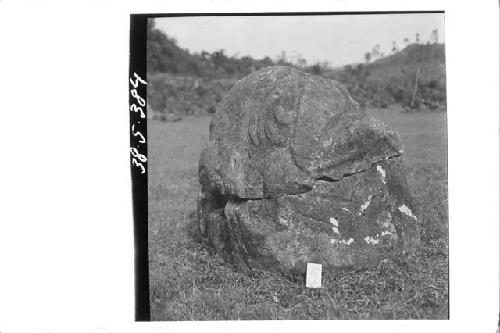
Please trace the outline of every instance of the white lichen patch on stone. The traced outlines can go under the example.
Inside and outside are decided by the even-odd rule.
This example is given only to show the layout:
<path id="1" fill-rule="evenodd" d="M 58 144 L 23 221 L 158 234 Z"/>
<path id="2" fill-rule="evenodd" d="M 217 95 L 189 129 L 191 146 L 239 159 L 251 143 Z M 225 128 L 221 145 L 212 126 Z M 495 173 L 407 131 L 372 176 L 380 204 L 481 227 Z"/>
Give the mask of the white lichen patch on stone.
<path id="1" fill-rule="evenodd" d="M 346 245 L 349 245 L 354 242 L 354 239 L 353 238 L 349 238 L 347 241 L 344 239 L 340 242 L 344 244 Z"/>
<path id="2" fill-rule="evenodd" d="M 382 181 L 385 185 L 386 183 L 386 179 L 385 181 L 386 175 L 386 173 L 382 166 L 378 165 L 377 166 L 377 171 L 381 174 L 382 178 Z"/>
<path id="3" fill-rule="evenodd" d="M 334 233 L 339 234 L 338 226 L 338 222 L 334 217 L 330 217 L 329 221 L 330 221 L 331 224 L 332 222 L 333 228 Z"/>
<path id="4" fill-rule="evenodd" d="M 369 244 L 375 245 L 379 243 L 379 239 L 374 238 L 370 236 L 366 236 L 364 239 L 365 242 Z"/>
<path id="5" fill-rule="evenodd" d="M 361 210 L 360 209 L 359 215 L 361 215 L 363 211 L 367 209 L 371 202 L 372 196 L 373 195 L 369 195 L 366 201 L 360 206 Z"/>
<path id="6" fill-rule="evenodd" d="M 343 239 L 339 241 L 335 239 L 330 239 L 330 243 L 333 244 L 337 243 L 337 242 L 348 246 L 354 242 L 354 239 L 353 238 L 349 238 L 348 240 Z"/>
<path id="7" fill-rule="evenodd" d="M 417 218 L 412 212 L 406 205 L 402 205 L 398 208 L 399 210 L 399 211 L 408 216 L 412 218 L 416 221 L 417 221 Z"/>

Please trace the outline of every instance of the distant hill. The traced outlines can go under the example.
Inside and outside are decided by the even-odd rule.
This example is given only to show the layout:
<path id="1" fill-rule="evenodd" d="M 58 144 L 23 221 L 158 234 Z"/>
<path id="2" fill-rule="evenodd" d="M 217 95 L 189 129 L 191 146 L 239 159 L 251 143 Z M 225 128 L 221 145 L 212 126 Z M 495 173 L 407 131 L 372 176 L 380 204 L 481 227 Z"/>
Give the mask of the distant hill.
<path id="1" fill-rule="evenodd" d="M 241 57 L 227 56 L 222 49 L 214 52 L 191 53 L 187 50 L 179 47 L 176 40 L 168 36 L 162 31 L 155 28 L 153 20 L 148 20 L 147 43 L 148 100 L 151 109 L 160 114 L 169 113 L 198 114 L 214 112 L 216 104 L 235 81 L 263 67 L 277 65 L 286 65 L 296 67 L 308 72 L 339 81 L 346 86 L 353 97 L 362 106 L 368 105 L 385 108 L 393 104 L 403 105 L 407 110 L 421 110 L 440 111 L 446 109 L 446 92 L 445 49 L 443 44 L 423 45 L 412 44 L 400 51 L 367 64 L 348 65 L 341 68 L 330 68 L 320 64 L 300 65 L 290 63 L 283 59 L 273 61 L 271 58 L 255 59 L 248 56 Z"/>
<path id="2" fill-rule="evenodd" d="M 444 44 L 431 44 L 425 45 L 413 44 L 400 51 L 367 64 L 349 65 L 341 69 L 336 69 L 325 75 L 346 85 L 355 99 L 363 105 L 371 105 L 379 107 L 386 107 L 394 103 L 401 104 L 410 109 L 420 110 L 440 111 L 446 109 L 446 88 L 445 49 Z"/>
<path id="3" fill-rule="evenodd" d="M 168 36 L 162 31 L 155 28 L 154 21 L 149 19 L 147 29 L 147 70 L 148 74 L 163 73 L 186 75 L 209 79 L 239 79 L 258 69 L 276 64 L 268 57 L 261 59 L 256 59 L 246 56 L 240 58 L 226 55 L 223 49 L 210 53 L 204 51 L 200 53 L 191 54 L 188 50 L 179 47 L 176 40 Z"/>
<path id="4" fill-rule="evenodd" d="M 184 74 L 188 73 L 192 74 L 196 74 L 198 70 L 198 60 L 187 51 L 179 47 L 175 39 L 169 37 L 159 30 L 154 28 L 154 20 L 148 20 L 147 43 L 147 70 L 149 73 L 154 72 L 180 74 Z"/>
<path id="5" fill-rule="evenodd" d="M 444 64 L 445 60 L 445 48 L 444 44 L 412 44 L 398 52 L 379 59 L 370 64 L 373 67 L 402 66 L 400 65 L 412 65 L 418 62 L 441 64 Z"/>

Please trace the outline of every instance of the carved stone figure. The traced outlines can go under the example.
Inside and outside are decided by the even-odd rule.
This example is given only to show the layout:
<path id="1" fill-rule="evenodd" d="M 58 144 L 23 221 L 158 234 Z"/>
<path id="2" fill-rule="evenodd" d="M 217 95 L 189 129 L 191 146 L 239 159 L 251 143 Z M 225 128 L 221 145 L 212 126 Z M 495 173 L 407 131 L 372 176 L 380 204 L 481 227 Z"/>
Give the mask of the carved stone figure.
<path id="1" fill-rule="evenodd" d="M 292 274 L 303 274 L 308 262 L 323 264 L 323 270 L 360 269 L 375 264 L 396 249 L 412 249 L 420 243 L 417 212 L 408 189 L 404 168 L 400 157 L 403 152 L 398 134 L 379 121 L 368 117 L 340 83 L 284 66 L 275 66 L 259 70 L 237 82 L 218 107 L 210 125 L 209 143 L 200 155 L 199 178 L 201 186 L 198 203 L 198 214 L 200 229 L 206 241 L 227 261 L 244 270 L 256 268 Z"/>

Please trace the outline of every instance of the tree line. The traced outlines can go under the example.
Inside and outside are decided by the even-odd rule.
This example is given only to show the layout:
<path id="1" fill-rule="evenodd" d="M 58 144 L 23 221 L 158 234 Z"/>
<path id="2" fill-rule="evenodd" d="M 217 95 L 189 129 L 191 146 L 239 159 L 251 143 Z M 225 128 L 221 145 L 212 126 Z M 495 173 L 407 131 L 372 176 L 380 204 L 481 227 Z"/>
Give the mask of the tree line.
<path id="1" fill-rule="evenodd" d="M 287 55 L 284 51 L 274 60 L 267 56 L 261 59 L 255 59 L 249 56 L 240 57 L 227 55 L 223 49 L 212 52 L 203 51 L 199 53 L 191 53 L 187 50 L 179 47 L 175 38 L 170 37 L 155 27 L 154 19 L 149 19 L 147 26 L 147 69 L 148 73 L 167 73 L 193 76 L 210 79 L 225 78 L 229 78 L 238 79 L 267 66 L 280 65 L 285 65 L 301 69 L 314 74 L 320 74 L 329 68 L 328 62 L 317 62 L 313 64 L 308 64 L 306 60 L 299 54 Z"/>

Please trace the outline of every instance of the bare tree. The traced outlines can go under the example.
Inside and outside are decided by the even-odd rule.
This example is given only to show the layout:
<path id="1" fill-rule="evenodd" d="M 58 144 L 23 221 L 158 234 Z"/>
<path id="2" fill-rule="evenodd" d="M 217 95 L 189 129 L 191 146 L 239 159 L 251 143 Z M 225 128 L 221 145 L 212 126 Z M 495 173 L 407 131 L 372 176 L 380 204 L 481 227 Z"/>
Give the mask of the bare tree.
<path id="1" fill-rule="evenodd" d="M 365 58 L 366 63 L 369 63 L 371 58 L 371 54 L 370 52 L 366 52 L 364 56 Z"/>
<path id="2" fill-rule="evenodd" d="M 431 34 L 429 42 L 432 44 L 438 44 L 439 40 L 438 35 L 438 30 L 436 29 L 434 29 Z"/>
<path id="3" fill-rule="evenodd" d="M 419 76 L 420 68 L 423 56 L 422 49 L 418 48 L 414 51 L 416 51 L 416 63 L 415 80 L 414 87 L 410 104 L 410 107 L 413 108 L 415 107 L 415 102 L 417 95 L 418 88 Z"/>
<path id="4" fill-rule="evenodd" d="M 287 61 L 286 51 L 285 53 L 284 49 L 281 53 L 281 55 L 277 57 L 277 63 L 280 65 L 282 65 L 286 63 Z"/>
<path id="5" fill-rule="evenodd" d="M 414 105 L 417 93 L 418 85 L 418 77 L 420 69 L 420 65 L 421 64 L 417 63 L 417 66 L 415 74 L 415 83 L 410 104 L 410 107 L 413 108 L 414 108 Z"/>
<path id="6" fill-rule="evenodd" d="M 374 46 L 372 50 L 371 55 L 372 59 L 374 60 L 379 57 L 380 57 L 380 45 L 378 44 Z"/>
<path id="7" fill-rule="evenodd" d="M 392 45 L 391 52 L 394 53 L 398 52 L 399 51 L 398 48 L 396 41 L 392 41 Z"/>

